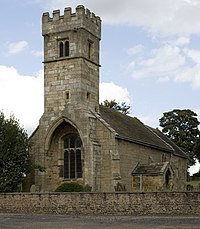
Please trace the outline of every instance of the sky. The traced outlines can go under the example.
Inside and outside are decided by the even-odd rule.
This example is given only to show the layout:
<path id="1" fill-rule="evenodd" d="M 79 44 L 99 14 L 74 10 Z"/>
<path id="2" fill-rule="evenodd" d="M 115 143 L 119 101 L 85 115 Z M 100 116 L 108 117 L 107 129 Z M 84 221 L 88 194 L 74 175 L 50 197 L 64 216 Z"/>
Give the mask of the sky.
<path id="1" fill-rule="evenodd" d="M 62 15 L 65 7 L 72 7 L 73 13 L 77 5 L 83 5 L 102 18 L 102 32 L 100 62 L 101 66 L 100 73 L 100 101 L 115 99 L 118 103 L 125 102 L 131 106 L 131 115 L 137 117 L 145 124 L 154 127 L 159 127 L 159 120 L 165 112 L 175 109 L 190 109 L 196 112 L 200 121 L 200 34 L 200 0 L 126 0 L 120 1 L 109 0 L 0 0 L 1 13 L 0 28 L 1 33 L 0 40 L 0 109 L 7 116 L 13 113 L 30 135 L 37 126 L 43 111 L 43 38 L 41 34 L 41 19 L 43 12 L 48 12 L 52 15 L 53 10 L 60 9 Z M 195 171 L 200 167 L 196 166 Z"/>

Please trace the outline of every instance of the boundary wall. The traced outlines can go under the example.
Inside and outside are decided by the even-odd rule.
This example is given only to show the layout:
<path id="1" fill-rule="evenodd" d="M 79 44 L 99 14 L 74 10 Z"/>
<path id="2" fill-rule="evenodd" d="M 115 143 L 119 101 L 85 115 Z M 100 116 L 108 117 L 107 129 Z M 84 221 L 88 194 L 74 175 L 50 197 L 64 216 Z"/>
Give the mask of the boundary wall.
<path id="1" fill-rule="evenodd" d="M 123 192 L 121 193 L 10 193 L 0 193 L 0 213 L 27 213 L 31 214 L 35 213 L 38 214 L 42 213 L 72 215 L 150 215 L 171 215 L 200 216 L 200 192 L 163 192 L 141 193 L 131 193 Z"/>

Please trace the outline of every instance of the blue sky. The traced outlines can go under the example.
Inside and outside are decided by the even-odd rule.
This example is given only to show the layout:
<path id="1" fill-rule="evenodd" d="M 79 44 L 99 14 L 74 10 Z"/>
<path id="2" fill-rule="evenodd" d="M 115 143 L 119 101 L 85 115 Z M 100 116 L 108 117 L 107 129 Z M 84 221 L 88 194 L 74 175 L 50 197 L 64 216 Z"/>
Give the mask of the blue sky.
<path id="1" fill-rule="evenodd" d="M 199 43 L 200 37 L 200 0 L 126 0 L 122 1 L 108 0 L 0 0 L 1 12 L 0 35 L 0 108 L 7 115 L 13 113 L 30 133 L 34 130 L 43 111 L 43 39 L 41 33 L 41 19 L 42 13 L 47 11 L 51 14 L 54 9 L 60 9 L 63 15 L 64 8 L 70 6 L 74 11 L 76 6 L 82 4 L 102 18 L 102 30 L 101 53 L 100 97 L 101 101 L 107 99 L 115 99 L 119 102 L 126 102 L 132 106 L 132 115 L 137 117 L 146 124 L 155 127 L 159 127 L 159 120 L 165 112 L 176 108 L 183 109 L 191 109 L 197 113 L 200 121 L 200 47 Z"/>

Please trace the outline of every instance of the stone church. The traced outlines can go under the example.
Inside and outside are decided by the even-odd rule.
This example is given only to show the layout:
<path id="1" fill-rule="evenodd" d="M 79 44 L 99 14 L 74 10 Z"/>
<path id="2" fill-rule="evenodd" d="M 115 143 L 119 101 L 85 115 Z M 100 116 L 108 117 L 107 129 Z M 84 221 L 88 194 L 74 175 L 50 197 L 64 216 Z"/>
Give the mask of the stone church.
<path id="1" fill-rule="evenodd" d="M 81 6 L 77 6 L 74 13 L 70 8 L 65 8 L 63 16 L 58 9 L 53 12 L 52 18 L 48 13 L 44 13 L 42 19 L 42 34 L 44 38 L 44 111 L 37 128 L 29 138 L 32 146 L 31 151 L 35 170 L 31 173 L 30 186 L 30 191 L 43 192 L 54 191 L 59 185 L 65 182 L 77 182 L 92 189 L 90 191 L 101 192 L 126 191 L 181 191 L 185 190 L 187 167 L 187 157 L 180 149 L 158 130 L 147 126 L 137 119 L 105 107 L 99 104 L 99 58 L 101 34 L 101 19 L 93 13 Z"/>

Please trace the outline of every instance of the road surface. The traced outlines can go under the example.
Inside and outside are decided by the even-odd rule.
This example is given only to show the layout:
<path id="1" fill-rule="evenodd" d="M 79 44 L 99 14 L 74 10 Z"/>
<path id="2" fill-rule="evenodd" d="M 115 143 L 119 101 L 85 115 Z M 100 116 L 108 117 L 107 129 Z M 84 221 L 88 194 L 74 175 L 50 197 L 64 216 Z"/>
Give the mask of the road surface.
<path id="1" fill-rule="evenodd" d="M 179 216 L 181 217 L 158 216 L 152 217 L 154 216 L 72 216 L 62 215 L 32 214 L 0 214 L 0 229 L 58 229 L 97 229 L 101 228 L 105 229 L 109 228 L 118 229 L 135 229 L 177 229 L 175 228 L 184 229 L 200 229 L 200 217 L 189 217 Z"/>

